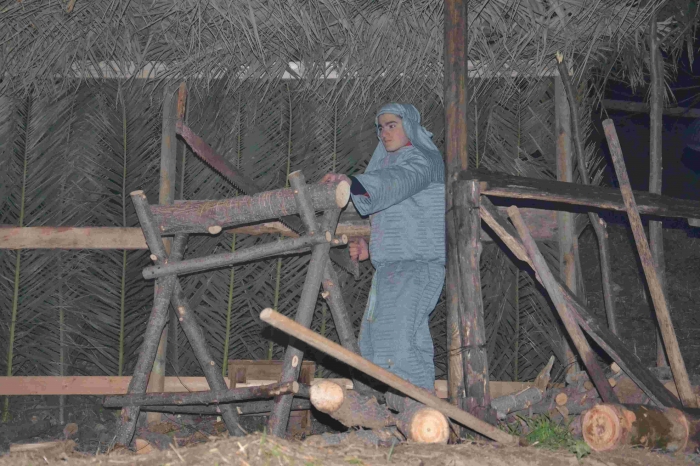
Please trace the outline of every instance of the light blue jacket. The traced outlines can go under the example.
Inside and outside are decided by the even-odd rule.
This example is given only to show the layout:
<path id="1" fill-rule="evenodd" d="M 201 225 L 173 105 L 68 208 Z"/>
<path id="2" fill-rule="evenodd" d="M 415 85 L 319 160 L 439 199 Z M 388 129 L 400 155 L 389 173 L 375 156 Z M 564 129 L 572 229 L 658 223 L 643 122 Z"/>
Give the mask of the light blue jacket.
<path id="1" fill-rule="evenodd" d="M 363 186 L 370 196 L 352 195 L 352 200 L 358 212 L 363 216 L 371 215 L 370 257 L 375 267 L 387 262 L 410 261 L 445 263 L 445 191 L 444 164 L 441 154 L 431 139 L 432 134 L 420 125 L 420 114 L 413 105 L 391 104 L 381 108 L 376 117 L 386 113 L 396 114 L 401 117 L 404 130 L 412 145 L 404 147 L 393 153 L 388 153 L 380 141 L 365 172 L 355 177 Z"/>

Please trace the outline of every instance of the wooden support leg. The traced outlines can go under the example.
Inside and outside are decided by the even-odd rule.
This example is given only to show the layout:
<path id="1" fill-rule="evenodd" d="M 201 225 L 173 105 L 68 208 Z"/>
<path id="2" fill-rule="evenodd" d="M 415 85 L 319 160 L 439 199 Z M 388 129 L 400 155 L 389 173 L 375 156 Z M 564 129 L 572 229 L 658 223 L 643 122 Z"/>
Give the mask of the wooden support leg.
<path id="1" fill-rule="evenodd" d="M 226 390 L 227 386 L 219 368 L 211 356 L 202 331 L 190 306 L 185 296 L 179 281 L 176 276 L 172 276 L 174 280 L 174 288 L 171 299 L 180 323 L 201 366 L 207 382 L 212 390 Z M 155 257 L 155 263 L 164 263 L 168 259 L 164 246 L 145 196 L 141 190 L 132 194 L 132 199 L 139 215 L 139 219 L 149 248 Z M 231 405 L 223 405 L 222 410 L 222 417 L 231 435 L 244 435 L 243 430 L 239 427 L 238 416 Z M 186 241 L 185 235 L 176 235 L 176 241 Z M 181 257 L 174 257 L 173 261 L 181 259 Z"/>
<path id="2" fill-rule="evenodd" d="M 481 225 L 479 213 L 479 184 L 476 179 L 466 182 L 457 182 L 454 186 L 454 214 L 457 233 L 457 251 L 459 267 L 460 287 L 459 293 L 460 327 L 462 337 L 464 374 L 468 398 L 472 398 L 476 409 L 472 413 L 481 418 L 487 417 L 486 411 L 490 410 L 490 403 L 488 357 L 486 346 L 485 330 L 481 284 L 480 259 L 482 246 L 480 241 Z"/>
<path id="3" fill-rule="evenodd" d="M 635 240 L 654 306 L 661 333 L 665 344 L 671 368 L 680 397 L 685 407 L 698 407 L 697 399 L 692 390 L 685 365 L 680 351 L 668 308 L 667 302 L 647 240 L 628 177 L 623 156 L 613 121 L 610 119 L 603 121 L 603 126 L 609 146 L 611 155 Z"/>
<path id="4" fill-rule="evenodd" d="M 312 247 L 312 253 L 302 292 L 297 310 L 296 321 L 308 329 L 311 324 L 316 303 L 330 249 L 330 244 L 320 244 Z M 289 175 L 290 184 L 293 189 L 299 212 L 309 235 L 317 234 L 318 227 L 316 223 L 314 212 L 306 195 L 305 178 L 299 170 Z M 274 406 L 269 419 L 269 432 L 278 437 L 285 437 L 293 396 L 287 395 L 276 397 Z M 294 382 L 298 377 L 303 357 L 303 351 L 289 344 L 285 352 L 285 357 L 280 382 Z M 340 212 L 339 210 L 328 210 L 324 215 L 324 225 L 333 225 L 332 229 L 335 230 Z"/>
<path id="5" fill-rule="evenodd" d="M 562 293 L 544 258 L 538 248 L 522 218 L 517 207 L 513 206 L 508 209 L 510 217 L 531 260 L 535 270 L 555 306 L 557 311 L 583 362 L 590 377 L 597 389 L 602 399 L 607 402 L 618 402 L 617 398 L 602 370 L 595 359 L 595 355 L 567 306 Z"/>
<path id="6" fill-rule="evenodd" d="M 355 336 L 353 327 L 347 312 L 340 285 L 336 272 L 331 261 L 327 261 L 324 272 L 322 284 L 324 291 L 323 296 L 328 304 L 330 309 L 331 313 L 340 342 L 343 347 L 359 355 L 360 351 L 358 342 Z M 353 376 L 353 386 L 356 391 L 365 395 L 373 396 L 379 401 L 383 401 L 383 394 L 375 390 Z"/>
<path id="7" fill-rule="evenodd" d="M 578 324 L 633 380 L 653 402 L 660 406 L 681 407 L 680 403 L 663 385 L 639 360 L 620 339 L 605 326 L 601 326 L 593 316 L 562 282 L 557 280 L 558 285 L 572 313 Z M 486 197 L 482 197 L 480 211 L 482 219 L 518 259 L 528 264 L 532 267 L 532 263 L 513 226 L 498 212 L 496 208 Z M 541 278 L 536 274 L 537 280 Z"/>

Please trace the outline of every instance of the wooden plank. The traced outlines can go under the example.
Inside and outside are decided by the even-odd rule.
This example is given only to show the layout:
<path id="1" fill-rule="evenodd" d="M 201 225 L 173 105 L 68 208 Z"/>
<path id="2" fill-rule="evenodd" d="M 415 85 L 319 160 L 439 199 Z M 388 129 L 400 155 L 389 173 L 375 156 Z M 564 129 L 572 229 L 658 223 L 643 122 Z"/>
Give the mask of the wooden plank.
<path id="1" fill-rule="evenodd" d="M 607 99 L 603 99 L 601 105 L 607 110 L 617 110 L 638 113 L 650 113 L 650 106 L 644 102 L 636 102 L 616 100 Z M 681 117 L 696 118 L 700 118 L 700 109 L 681 107 L 665 107 L 663 110 L 663 115 Z"/>
<path id="2" fill-rule="evenodd" d="M 565 209 L 565 205 L 592 207 L 598 209 L 611 210 L 625 212 L 625 206 L 622 196 L 618 189 L 595 186 L 586 186 L 579 184 L 515 176 L 491 172 L 481 169 L 470 169 L 459 174 L 460 180 L 479 179 L 482 183 L 481 190 L 482 194 L 492 197 L 538 201 L 563 204 L 559 206 L 547 205 L 547 208 Z M 700 202 L 683 199 L 640 191 L 633 191 L 640 214 L 664 217 L 687 218 L 700 218 Z"/>
<path id="3" fill-rule="evenodd" d="M 140 228 L 102 227 L 0 227 L 0 249 L 99 249 L 138 250 L 147 249 L 146 241 Z"/>
<path id="4" fill-rule="evenodd" d="M 13 377 L 0 377 L 0 396 L 49 395 L 117 395 L 126 394 L 131 376 L 70 376 L 66 377 L 52 376 L 15 376 Z M 165 377 L 164 392 L 203 391 L 210 389 L 204 377 L 193 377 L 182 376 L 178 377 Z M 531 382 L 490 381 L 490 391 L 493 398 L 515 393 L 531 386 Z M 251 387 L 276 383 L 273 379 L 249 379 L 245 382 L 236 384 L 237 387 Z M 310 383 L 313 385 L 324 380 L 329 380 L 340 384 L 349 389 L 354 388 L 351 379 L 341 378 L 316 378 Z M 435 386 L 436 394 L 441 398 L 447 398 L 447 380 L 435 380 Z M 227 378 L 226 382 L 229 387 L 231 383 Z"/>
<path id="5" fill-rule="evenodd" d="M 681 354 L 671 319 L 666 297 L 650 250 L 628 177 L 623 156 L 613 121 L 608 119 L 603 121 L 603 126 L 609 146 L 611 155 L 619 183 L 621 192 L 625 200 L 628 216 L 654 306 L 655 311 L 673 375 L 684 407 L 698 407 L 697 398 L 692 390 L 685 364 Z"/>

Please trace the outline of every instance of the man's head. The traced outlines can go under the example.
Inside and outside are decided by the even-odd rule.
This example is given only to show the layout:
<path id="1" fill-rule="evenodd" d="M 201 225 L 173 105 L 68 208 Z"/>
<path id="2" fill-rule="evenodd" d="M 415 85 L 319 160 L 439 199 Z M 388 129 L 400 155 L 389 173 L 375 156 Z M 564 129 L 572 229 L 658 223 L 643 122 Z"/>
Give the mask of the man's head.
<path id="1" fill-rule="evenodd" d="M 383 113 L 378 116 L 377 120 L 377 124 L 379 136 L 382 141 L 387 152 L 394 152 L 410 143 L 410 141 L 404 129 L 402 119 L 400 116 L 390 113 Z"/>

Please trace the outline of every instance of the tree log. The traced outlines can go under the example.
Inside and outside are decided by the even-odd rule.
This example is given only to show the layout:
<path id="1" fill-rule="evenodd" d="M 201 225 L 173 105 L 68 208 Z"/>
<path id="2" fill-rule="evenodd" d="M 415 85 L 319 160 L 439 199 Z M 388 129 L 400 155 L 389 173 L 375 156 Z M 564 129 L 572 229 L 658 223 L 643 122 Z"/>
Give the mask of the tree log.
<path id="1" fill-rule="evenodd" d="M 504 419 L 511 412 L 519 411 L 530 407 L 541 401 L 543 397 L 543 391 L 535 387 L 530 387 L 518 393 L 504 396 L 491 400 L 491 407 L 495 409 L 497 414 L 498 419 Z"/>
<path id="2" fill-rule="evenodd" d="M 329 415 L 348 427 L 359 426 L 376 429 L 394 425 L 396 421 L 386 406 L 378 404 L 376 398 L 363 395 L 357 392 L 348 390 L 341 386 L 329 381 L 323 381 L 311 387 L 310 394 L 311 403 L 320 411 Z"/>
<path id="3" fill-rule="evenodd" d="M 292 189 L 282 189 L 260 193 L 255 195 L 216 200 L 177 201 L 172 205 L 152 205 L 151 210 L 162 235 L 178 233 L 209 233 L 209 228 L 213 226 L 228 227 L 261 221 L 299 212 Z M 349 184 L 344 181 L 337 183 L 308 184 L 307 190 L 311 206 L 315 211 L 323 211 L 345 207 L 349 198 Z"/>
<path id="4" fill-rule="evenodd" d="M 619 448 L 626 445 L 641 446 L 645 448 L 661 449 L 670 452 L 693 451 L 697 448 L 700 437 L 700 419 L 691 416 L 675 408 L 658 408 L 642 405 L 600 404 L 587 411 L 581 418 L 583 438 L 594 451 L 605 451 Z"/>
<path id="5" fill-rule="evenodd" d="M 236 388 L 225 390 L 217 390 L 197 392 L 163 393 L 129 394 L 128 395 L 107 397 L 102 405 L 107 408 L 149 405 L 153 406 L 162 405 L 201 405 L 229 403 L 235 401 L 269 398 L 283 394 L 297 394 L 300 389 L 298 382 L 287 382 L 264 386 Z"/>
<path id="6" fill-rule="evenodd" d="M 437 410 L 418 403 L 413 403 L 406 410 L 399 412 L 396 416 L 396 426 L 406 437 L 410 441 L 418 443 L 429 443 L 446 444 L 449 438 L 450 430 L 448 421 L 444 414 Z"/>

